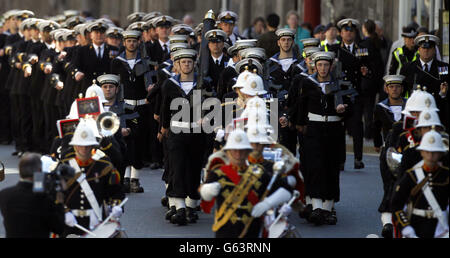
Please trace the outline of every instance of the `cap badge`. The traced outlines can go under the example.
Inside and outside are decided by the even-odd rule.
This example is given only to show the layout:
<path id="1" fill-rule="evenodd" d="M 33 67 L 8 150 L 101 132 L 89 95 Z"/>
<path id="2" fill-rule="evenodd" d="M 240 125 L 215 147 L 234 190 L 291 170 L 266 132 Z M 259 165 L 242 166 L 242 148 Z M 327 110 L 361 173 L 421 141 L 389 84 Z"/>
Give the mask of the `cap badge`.
<path id="1" fill-rule="evenodd" d="M 86 139 L 88 137 L 88 133 L 85 131 L 84 130 L 81 134 L 81 138 L 84 139 Z"/>
<path id="2" fill-rule="evenodd" d="M 432 116 L 428 113 L 426 113 L 424 117 L 426 119 L 424 120 L 429 120 L 431 117 Z"/>
<path id="3" fill-rule="evenodd" d="M 251 88 L 255 89 L 257 87 L 257 83 L 256 82 L 252 82 L 251 84 Z"/>
<path id="4" fill-rule="evenodd" d="M 239 135 L 238 134 L 235 138 L 235 141 L 238 143 L 242 142 L 242 137 Z"/>
<path id="5" fill-rule="evenodd" d="M 425 102 L 425 105 L 429 108 L 431 105 L 432 104 L 430 98 L 427 98 Z"/>
<path id="6" fill-rule="evenodd" d="M 434 144 L 435 142 L 435 138 L 434 137 L 430 137 L 429 142 L 430 144 Z"/>

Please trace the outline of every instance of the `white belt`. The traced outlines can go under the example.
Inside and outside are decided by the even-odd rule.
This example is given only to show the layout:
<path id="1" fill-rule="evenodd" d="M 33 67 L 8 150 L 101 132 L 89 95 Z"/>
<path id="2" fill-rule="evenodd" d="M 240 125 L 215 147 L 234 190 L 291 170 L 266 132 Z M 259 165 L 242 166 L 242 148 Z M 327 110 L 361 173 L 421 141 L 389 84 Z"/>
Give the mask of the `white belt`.
<path id="1" fill-rule="evenodd" d="M 324 116 L 311 113 L 308 113 L 308 115 L 309 121 L 320 122 L 338 122 L 342 120 L 342 118 L 338 116 Z"/>
<path id="2" fill-rule="evenodd" d="M 183 122 L 175 121 L 171 121 L 171 127 L 186 128 L 184 129 L 198 128 L 199 126 L 198 124 L 194 122 L 195 123 Z"/>
<path id="3" fill-rule="evenodd" d="M 124 102 L 129 105 L 135 106 L 139 106 L 147 104 L 146 103 L 146 99 L 136 100 L 130 100 L 124 99 Z"/>
<path id="4" fill-rule="evenodd" d="M 423 217 L 429 219 L 437 218 L 437 217 L 433 210 L 425 210 L 417 209 L 413 209 L 412 214 L 418 216 Z"/>
<path id="5" fill-rule="evenodd" d="M 71 211 L 71 212 L 74 216 L 79 217 L 89 217 L 93 212 L 93 210 L 92 209 L 84 210 L 80 210 L 74 209 L 72 210 Z"/>

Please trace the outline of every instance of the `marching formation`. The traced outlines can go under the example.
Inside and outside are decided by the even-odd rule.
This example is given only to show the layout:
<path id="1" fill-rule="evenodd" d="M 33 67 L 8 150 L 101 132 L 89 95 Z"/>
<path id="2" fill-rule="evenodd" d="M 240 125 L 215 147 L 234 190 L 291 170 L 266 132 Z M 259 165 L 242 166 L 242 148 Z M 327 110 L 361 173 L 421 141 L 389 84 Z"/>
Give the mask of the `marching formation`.
<path id="1" fill-rule="evenodd" d="M 380 169 L 384 194 L 380 207 L 383 237 L 448 237 L 448 64 L 437 59 L 436 50 L 441 40 L 425 32 L 419 35 L 414 27 L 403 28 L 404 46 L 393 50 L 387 76 L 384 71 L 385 63 L 379 49 L 380 39 L 376 34 L 377 24 L 369 19 L 362 24 L 355 19 L 345 18 L 310 31 L 304 28 L 280 27 L 278 14 L 267 16 L 267 32 L 263 34 L 251 27 L 243 38 L 234 30 L 239 15 L 229 10 L 216 15 L 211 9 L 205 16 L 203 22 L 194 27 L 159 12 L 129 14 L 127 27 L 122 28 L 107 18 L 96 19 L 83 17 L 76 11 L 66 11 L 61 20 L 39 19 L 29 10 L 11 10 L 4 14 L 3 32 L 0 36 L 0 140 L 2 144 L 15 144 L 15 155 L 21 158 L 21 180 L 16 187 L 25 191 L 44 192 L 51 201 L 41 199 L 52 222 L 32 233 L 17 225 L 20 212 L 9 202 L 17 191 L 14 187 L 0 191 L 0 201 L 7 237 L 47 236 L 51 233 L 60 237 L 125 237 L 118 220 L 124 213 L 127 194 L 145 192 L 138 178 L 145 167 L 164 170 L 161 180 L 166 190 L 160 201 L 167 214 L 160 220 L 179 226 L 195 223 L 203 213 L 215 212 L 212 230 L 218 238 L 300 237 L 297 231 L 288 221 L 294 206 L 299 209 L 298 216 L 315 225 L 336 225 L 339 220 L 335 204 L 341 201 L 340 172 L 344 170 L 347 134 L 353 137 L 354 169 L 363 169 L 363 138 L 372 138 L 376 152 L 380 152 Z M 36 189 L 39 172 L 28 170 L 37 165 L 44 174 L 44 190 Z M 289 13 L 288 20 L 296 19 L 296 13 Z"/>

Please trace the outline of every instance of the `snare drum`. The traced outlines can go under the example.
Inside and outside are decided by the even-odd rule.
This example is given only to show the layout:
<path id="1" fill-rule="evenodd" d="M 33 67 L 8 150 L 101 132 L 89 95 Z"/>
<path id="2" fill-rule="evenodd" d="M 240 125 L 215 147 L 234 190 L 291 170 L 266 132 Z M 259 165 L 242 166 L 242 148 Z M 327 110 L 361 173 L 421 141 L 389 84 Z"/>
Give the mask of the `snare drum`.
<path id="1" fill-rule="evenodd" d="M 123 229 L 122 230 L 121 226 L 119 222 L 110 221 L 101 227 L 98 227 L 94 230 L 91 232 L 96 235 L 95 236 L 87 233 L 82 236 L 82 238 L 127 238 L 127 236 Z"/>

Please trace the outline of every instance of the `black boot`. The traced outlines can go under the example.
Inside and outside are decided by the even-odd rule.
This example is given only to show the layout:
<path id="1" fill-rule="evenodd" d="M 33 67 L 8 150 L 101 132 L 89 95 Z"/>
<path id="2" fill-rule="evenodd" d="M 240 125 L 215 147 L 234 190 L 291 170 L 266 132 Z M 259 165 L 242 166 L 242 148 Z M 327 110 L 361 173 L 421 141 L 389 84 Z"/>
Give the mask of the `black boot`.
<path id="1" fill-rule="evenodd" d="M 130 193 L 130 178 L 124 178 L 123 187 L 125 193 Z"/>
<path id="2" fill-rule="evenodd" d="M 188 207 L 187 206 L 186 212 L 187 222 L 190 223 L 196 223 L 196 222 L 198 219 L 198 215 L 196 211 L 196 209 Z"/>
<path id="3" fill-rule="evenodd" d="M 162 206 L 167 208 L 169 209 L 168 199 L 167 196 L 165 196 L 161 198 L 161 204 Z"/>
<path id="4" fill-rule="evenodd" d="M 393 237 L 393 225 L 390 223 L 389 223 L 385 225 L 384 226 L 382 230 L 382 233 L 381 234 L 383 238 L 392 239 Z"/>
<path id="5" fill-rule="evenodd" d="M 309 204 L 300 209 L 299 213 L 299 217 L 304 219 L 308 219 L 311 214 L 312 210 L 312 204 Z"/>
<path id="6" fill-rule="evenodd" d="M 140 185 L 139 179 L 131 179 L 130 188 L 130 192 L 135 193 L 143 193 L 144 191 L 144 190 Z"/>
<path id="7" fill-rule="evenodd" d="M 324 223 L 328 225 L 336 225 L 337 223 L 337 218 L 333 212 L 324 210 L 322 211 L 323 213 Z"/>
<path id="8" fill-rule="evenodd" d="M 169 211 L 166 212 L 165 219 L 170 221 L 172 216 L 176 214 L 176 208 L 175 206 L 171 206 L 169 210 Z"/>
<path id="9" fill-rule="evenodd" d="M 354 167 L 354 169 L 363 169 L 365 166 L 363 162 L 359 160 L 355 160 Z"/>
<path id="10" fill-rule="evenodd" d="M 176 211 L 176 214 L 171 217 L 171 223 L 181 225 L 179 226 L 185 225 L 187 224 L 186 211 L 186 209 L 185 208 L 181 208 Z"/>
<path id="11" fill-rule="evenodd" d="M 313 223 L 318 226 L 324 224 L 324 221 L 323 210 L 319 208 L 315 209 L 314 209 L 309 217 L 309 221 Z"/>

